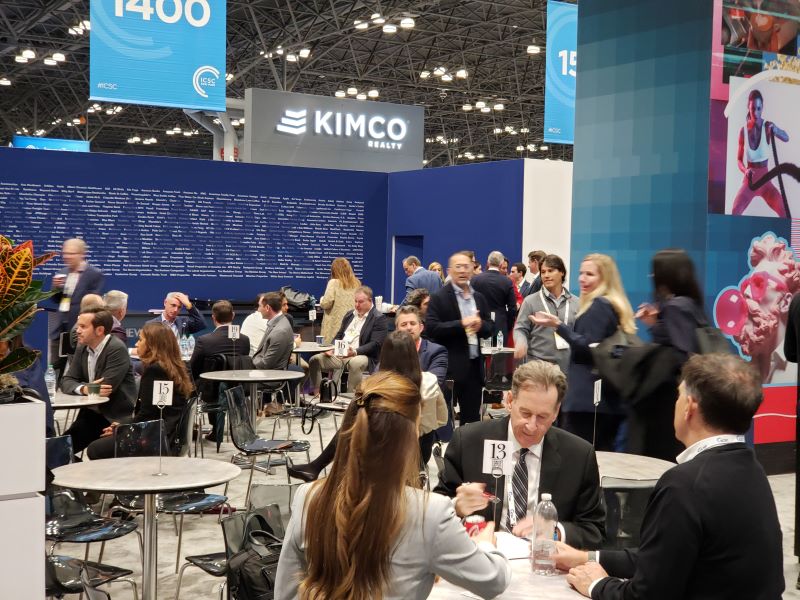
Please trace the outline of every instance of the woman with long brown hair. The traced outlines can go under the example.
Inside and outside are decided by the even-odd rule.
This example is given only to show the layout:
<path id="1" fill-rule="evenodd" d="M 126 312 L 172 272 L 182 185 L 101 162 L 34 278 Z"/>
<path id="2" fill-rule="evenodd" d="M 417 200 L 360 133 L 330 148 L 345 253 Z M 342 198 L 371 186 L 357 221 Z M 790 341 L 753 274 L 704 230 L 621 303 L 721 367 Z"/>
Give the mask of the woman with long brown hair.
<path id="1" fill-rule="evenodd" d="M 144 365 L 144 369 L 139 385 L 139 395 L 131 422 L 140 422 L 160 419 L 162 413 L 153 402 L 153 389 L 155 381 L 173 381 L 173 394 L 172 405 L 164 407 L 163 412 L 164 424 L 167 440 L 172 443 L 187 398 L 193 392 L 193 385 L 181 357 L 177 340 L 172 330 L 158 322 L 145 323 L 139 334 L 139 338 L 136 344 L 137 355 Z M 114 443 L 113 436 L 114 428 L 120 424 L 115 422 L 105 429 L 101 438 L 91 443 L 87 448 L 88 457 L 93 460 L 114 457 Z"/>
<path id="2" fill-rule="evenodd" d="M 332 342 L 341 325 L 345 314 L 354 308 L 354 301 L 355 291 L 362 284 L 354 273 L 350 263 L 346 258 L 338 257 L 332 261 L 330 278 L 327 284 L 324 294 L 320 300 L 320 304 L 324 312 L 321 329 L 321 333 L 327 344 Z"/>
<path id="3" fill-rule="evenodd" d="M 418 488 L 419 453 L 417 435 L 421 401 L 419 387 L 409 379 L 392 371 L 381 371 L 365 379 L 345 415 L 329 477 L 298 488 L 284 541 L 276 578 L 276 600 L 383 600 L 427 598 L 436 574 L 484 598 L 491 598 L 504 591 L 510 581 L 510 568 L 506 559 L 494 548 L 492 523 L 471 540 L 457 518 L 449 498 L 435 494 L 428 495 Z"/>

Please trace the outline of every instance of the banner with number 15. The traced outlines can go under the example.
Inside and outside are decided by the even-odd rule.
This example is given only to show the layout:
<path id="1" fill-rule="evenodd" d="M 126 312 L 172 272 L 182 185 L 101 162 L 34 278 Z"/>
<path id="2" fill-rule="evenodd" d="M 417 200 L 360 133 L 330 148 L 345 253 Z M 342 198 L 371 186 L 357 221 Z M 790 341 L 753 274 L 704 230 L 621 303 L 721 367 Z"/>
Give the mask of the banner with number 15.
<path id="1" fill-rule="evenodd" d="M 226 57 L 226 0 L 90 0 L 91 33 L 90 38 L 90 100 L 219 111 L 225 111 Z"/>

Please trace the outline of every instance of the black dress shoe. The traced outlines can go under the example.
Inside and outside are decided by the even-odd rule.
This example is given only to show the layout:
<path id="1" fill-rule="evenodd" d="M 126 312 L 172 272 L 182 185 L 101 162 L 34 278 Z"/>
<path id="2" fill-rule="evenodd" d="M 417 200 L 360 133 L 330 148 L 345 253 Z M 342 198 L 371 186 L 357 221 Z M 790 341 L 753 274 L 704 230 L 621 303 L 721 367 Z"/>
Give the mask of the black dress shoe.
<path id="1" fill-rule="evenodd" d="M 319 474 L 311 465 L 301 465 L 293 466 L 287 465 L 287 471 L 290 476 L 305 482 L 313 482 L 318 478 Z"/>

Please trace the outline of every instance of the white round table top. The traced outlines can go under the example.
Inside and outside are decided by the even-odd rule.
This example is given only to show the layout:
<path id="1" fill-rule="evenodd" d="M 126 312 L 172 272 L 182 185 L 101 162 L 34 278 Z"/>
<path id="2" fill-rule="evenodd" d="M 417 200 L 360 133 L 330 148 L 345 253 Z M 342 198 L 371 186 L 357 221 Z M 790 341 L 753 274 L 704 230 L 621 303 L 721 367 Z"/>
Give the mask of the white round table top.
<path id="1" fill-rule="evenodd" d="M 335 347 L 331 345 L 319 344 L 315 342 L 302 341 L 300 345 L 294 348 L 292 352 L 295 353 L 320 353 L 330 351 Z"/>
<path id="2" fill-rule="evenodd" d="M 132 457 L 104 459 L 64 465 L 53 470 L 54 478 L 54 485 L 67 488 L 104 492 L 143 493 L 152 493 L 208 487 L 224 483 L 238 476 L 242 469 L 228 462 L 211 459 L 166 456 L 161 458 L 161 471 L 166 475 L 155 475 L 159 470 L 159 457 Z"/>
<path id="3" fill-rule="evenodd" d="M 618 484 L 626 488 L 625 482 L 652 485 L 669 469 L 676 465 L 667 461 L 645 456 L 613 452 L 597 451 L 597 457 L 601 483 L 605 487 L 614 487 Z"/>
<path id="4" fill-rule="evenodd" d="M 103 404 L 108 402 L 109 398 L 98 396 L 89 396 L 69 394 L 59 391 L 57 391 L 53 399 L 51 399 L 51 405 L 54 410 L 79 408 Z"/>
<path id="5" fill-rule="evenodd" d="M 502 594 L 495 596 L 496 600 L 576 600 L 584 597 L 567 583 L 566 574 L 562 573 L 552 576 L 539 576 L 532 573 L 529 559 L 511 560 L 512 574 L 510 585 Z M 434 585 L 427 600 L 462 600 L 466 597 L 475 598 L 463 589 L 442 579 Z"/>
<path id="6" fill-rule="evenodd" d="M 298 380 L 305 377 L 304 373 L 297 371 L 271 370 L 264 370 L 253 369 L 249 370 L 236 370 L 214 371 L 202 373 L 200 378 L 214 381 L 237 382 L 277 382 Z"/>

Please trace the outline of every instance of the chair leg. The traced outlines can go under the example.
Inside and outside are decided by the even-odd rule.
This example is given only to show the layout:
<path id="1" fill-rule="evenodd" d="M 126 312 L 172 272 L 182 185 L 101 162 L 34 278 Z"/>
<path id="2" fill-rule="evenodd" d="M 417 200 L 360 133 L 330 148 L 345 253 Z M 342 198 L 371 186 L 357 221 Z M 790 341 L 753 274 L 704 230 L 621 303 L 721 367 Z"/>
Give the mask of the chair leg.
<path id="1" fill-rule="evenodd" d="M 247 487 L 245 502 L 245 510 L 249 510 L 249 501 L 253 475 L 255 469 L 256 455 L 252 455 L 251 459 L 251 463 L 250 474 Z"/>
<path id="2" fill-rule="evenodd" d="M 177 535 L 179 535 L 179 531 L 176 516 L 174 512 L 172 515 L 173 526 L 175 531 L 176 536 Z"/>
<path id="3" fill-rule="evenodd" d="M 90 543 L 88 543 L 86 544 L 85 553 L 84 562 L 87 562 L 89 558 Z"/>
<path id="4" fill-rule="evenodd" d="M 219 593 L 219 600 L 223 600 L 223 593 L 227 591 L 227 582 L 225 579 L 220 586 Z"/>
<path id="5" fill-rule="evenodd" d="M 181 551 L 182 539 L 182 535 L 184 520 L 184 516 L 182 513 L 180 516 L 180 524 L 178 532 L 178 537 L 177 550 L 175 571 L 177 574 L 179 568 Z"/>
<path id="6" fill-rule="evenodd" d="M 180 568 L 176 585 L 176 591 L 175 600 L 179 600 L 179 597 L 182 580 L 183 575 L 186 568 L 193 565 L 189 562 L 185 562 Z"/>
<path id="7" fill-rule="evenodd" d="M 103 553 L 104 555 L 104 549 L 106 541 L 104 539 L 101 543 L 101 546 L 99 556 L 97 561 L 98 563 L 102 563 Z"/>

